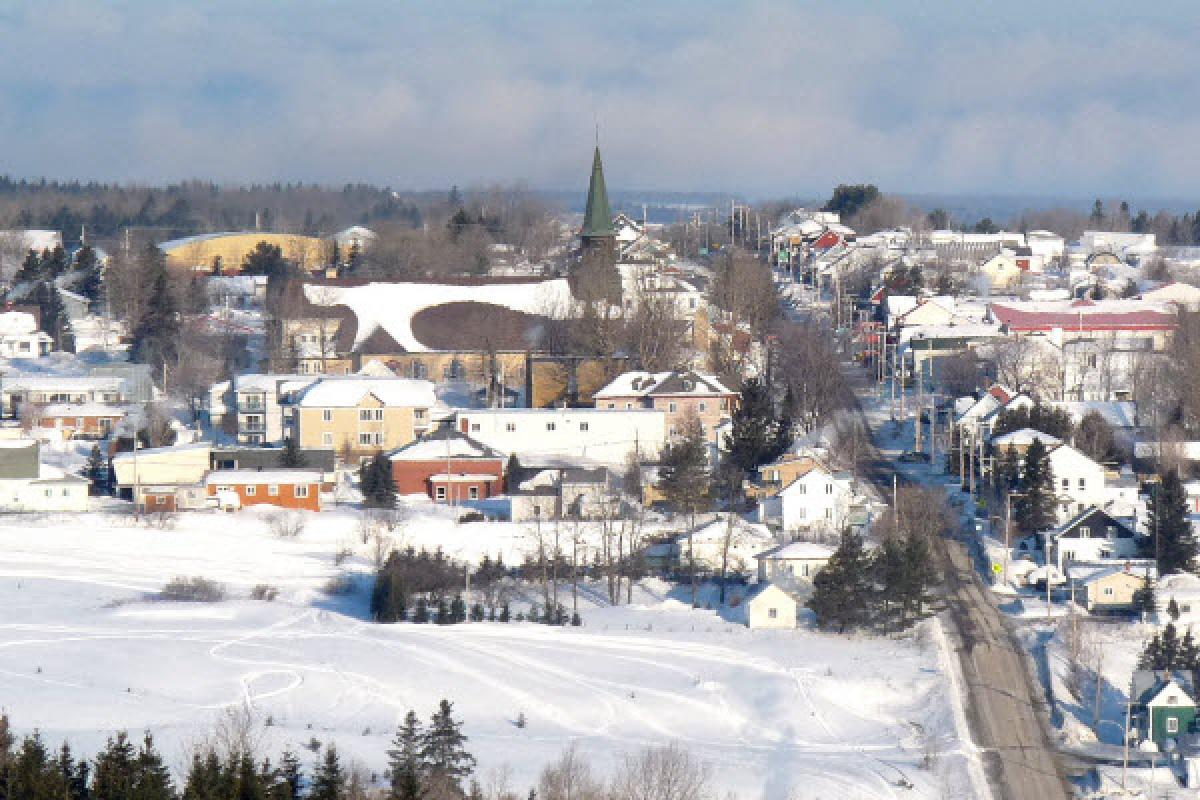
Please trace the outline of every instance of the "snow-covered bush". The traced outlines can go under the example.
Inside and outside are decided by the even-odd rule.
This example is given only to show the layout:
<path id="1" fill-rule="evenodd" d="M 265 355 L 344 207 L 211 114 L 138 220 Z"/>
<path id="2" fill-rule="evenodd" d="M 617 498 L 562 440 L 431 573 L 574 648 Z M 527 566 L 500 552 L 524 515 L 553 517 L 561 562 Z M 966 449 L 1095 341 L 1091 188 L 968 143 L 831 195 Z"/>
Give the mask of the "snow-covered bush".
<path id="1" fill-rule="evenodd" d="M 183 576 L 177 576 L 167 583 L 160 592 L 160 599 L 179 602 L 218 602 L 225 599 L 227 593 L 226 588 L 223 584 L 198 576 L 189 577 Z"/>

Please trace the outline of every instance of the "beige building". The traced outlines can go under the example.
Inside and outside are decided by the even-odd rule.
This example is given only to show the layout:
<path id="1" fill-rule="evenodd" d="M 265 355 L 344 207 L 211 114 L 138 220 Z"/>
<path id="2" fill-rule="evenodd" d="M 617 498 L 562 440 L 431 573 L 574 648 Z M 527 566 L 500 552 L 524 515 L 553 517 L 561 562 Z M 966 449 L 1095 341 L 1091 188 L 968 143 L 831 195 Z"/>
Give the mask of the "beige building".
<path id="1" fill-rule="evenodd" d="M 649 408 L 665 412 L 669 438 L 674 439 L 685 434 L 687 422 L 693 417 L 700 422 L 706 442 L 717 443 L 717 428 L 724 420 L 729 419 L 738 399 L 738 394 L 724 386 L 715 376 L 693 372 L 627 372 L 617 377 L 593 396 L 596 409 L 615 410 L 630 410 L 638 408 Z"/>
<path id="2" fill-rule="evenodd" d="M 387 451 L 407 444 L 430 428 L 430 410 L 436 403 L 433 384 L 428 381 L 392 378 L 329 377 L 316 382 L 299 398 L 293 418 L 294 433 L 302 449 L 317 448 L 334 448 L 343 462 L 357 463 L 381 451 Z"/>
<path id="3" fill-rule="evenodd" d="M 233 275 L 240 273 L 245 258 L 262 242 L 279 247 L 284 258 L 296 264 L 301 270 L 312 271 L 327 265 L 332 248 L 329 242 L 313 236 L 255 231 L 204 234 L 163 242 L 159 246 L 165 256 L 169 267 L 196 273 Z"/>

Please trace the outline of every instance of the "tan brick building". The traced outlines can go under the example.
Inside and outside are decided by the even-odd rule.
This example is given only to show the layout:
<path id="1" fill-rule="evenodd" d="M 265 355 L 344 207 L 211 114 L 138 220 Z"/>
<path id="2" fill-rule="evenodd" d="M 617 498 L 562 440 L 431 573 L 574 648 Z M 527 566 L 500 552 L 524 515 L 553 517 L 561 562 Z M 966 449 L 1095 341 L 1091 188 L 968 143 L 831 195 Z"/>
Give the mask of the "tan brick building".
<path id="1" fill-rule="evenodd" d="M 430 428 L 430 410 L 436 403 L 433 385 L 430 381 L 390 378 L 329 377 L 316 382 L 298 399 L 293 419 L 294 433 L 301 448 L 334 448 L 343 463 L 358 463 L 380 451 L 388 451 L 409 443 Z"/>

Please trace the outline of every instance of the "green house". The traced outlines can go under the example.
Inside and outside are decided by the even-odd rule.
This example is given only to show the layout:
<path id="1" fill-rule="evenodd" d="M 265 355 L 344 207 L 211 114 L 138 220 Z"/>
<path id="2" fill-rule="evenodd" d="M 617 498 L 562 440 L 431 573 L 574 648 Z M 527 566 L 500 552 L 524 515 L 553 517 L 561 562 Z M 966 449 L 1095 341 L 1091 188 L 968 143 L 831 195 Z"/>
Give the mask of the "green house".
<path id="1" fill-rule="evenodd" d="M 1134 720 L 1139 741 L 1152 740 L 1161 750 L 1167 740 L 1196 731 L 1197 709 L 1193 684 L 1190 676 L 1184 674 L 1138 670 L 1135 674 L 1133 682 Z"/>

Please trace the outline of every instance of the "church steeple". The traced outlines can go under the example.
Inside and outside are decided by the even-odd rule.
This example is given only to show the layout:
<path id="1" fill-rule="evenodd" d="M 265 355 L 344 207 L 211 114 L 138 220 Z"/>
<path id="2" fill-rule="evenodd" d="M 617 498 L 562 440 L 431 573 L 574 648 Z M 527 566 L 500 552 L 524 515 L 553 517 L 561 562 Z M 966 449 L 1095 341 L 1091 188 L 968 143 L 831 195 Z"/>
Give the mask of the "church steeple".
<path id="1" fill-rule="evenodd" d="M 602 246 L 613 247 L 616 232 L 612 220 L 612 215 L 608 200 L 600 153 L 598 145 L 595 150 L 581 235 L 584 250 Z"/>

